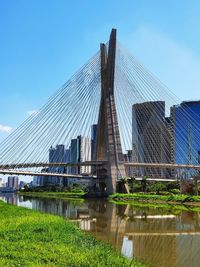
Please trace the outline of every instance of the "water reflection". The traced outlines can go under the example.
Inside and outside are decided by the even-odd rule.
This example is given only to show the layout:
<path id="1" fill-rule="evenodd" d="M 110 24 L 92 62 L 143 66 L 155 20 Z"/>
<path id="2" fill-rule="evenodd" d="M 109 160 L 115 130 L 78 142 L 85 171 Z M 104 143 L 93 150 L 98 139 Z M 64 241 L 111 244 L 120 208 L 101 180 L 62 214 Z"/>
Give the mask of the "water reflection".
<path id="1" fill-rule="evenodd" d="M 1 197 L 9 203 L 34 209 L 49 213 L 60 215 L 73 221 L 83 230 L 92 232 L 98 238 L 110 243 L 124 255 L 130 258 L 134 257 L 143 261 L 153 266 L 174 267 L 200 267 L 200 213 L 184 211 L 178 216 L 162 210 L 155 210 L 144 208 L 137 208 L 126 205 L 115 205 L 110 203 L 105 200 L 88 200 L 83 203 L 81 203 L 59 199 L 33 199 L 21 196 L 17 196 L 12 194 L 6 194 Z"/>

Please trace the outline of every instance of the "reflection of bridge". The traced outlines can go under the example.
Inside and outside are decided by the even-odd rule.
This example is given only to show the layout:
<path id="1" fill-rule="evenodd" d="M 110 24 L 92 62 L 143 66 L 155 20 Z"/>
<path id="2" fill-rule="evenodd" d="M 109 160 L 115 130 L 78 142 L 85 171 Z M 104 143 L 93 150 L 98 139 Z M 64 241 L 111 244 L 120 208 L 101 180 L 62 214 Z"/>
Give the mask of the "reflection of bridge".
<path id="1" fill-rule="evenodd" d="M 190 132 L 200 132 L 191 122 L 192 128 L 187 129 L 188 133 L 181 135 L 186 143 L 181 143 L 180 149 L 186 159 L 178 164 L 174 158 L 176 146 L 174 141 L 175 131 L 182 132 L 179 128 L 175 127 L 173 118 L 165 118 L 164 101 L 156 101 L 167 95 L 166 101 L 172 98 L 158 81 L 116 42 L 116 30 L 112 29 L 108 44 L 101 44 L 99 52 L 57 92 L 41 110 L 27 120 L 6 139 L 0 146 L 0 174 L 10 174 L 69 178 L 73 177 L 80 178 L 94 178 L 94 183 L 98 184 L 103 193 L 109 194 L 117 192 L 117 182 L 124 176 L 142 176 L 146 173 L 142 170 L 147 170 L 153 175 L 149 177 L 154 179 L 154 175 L 175 180 L 174 170 L 179 170 L 183 172 L 200 171 L 200 166 L 193 159 L 191 144 L 197 141 L 196 135 Z M 55 152 L 52 147 L 63 143 L 70 153 L 61 155 L 61 150 L 57 156 L 47 158 L 48 152 L 51 146 L 51 153 Z M 91 125 L 98 123 L 96 133 L 93 137 L 93 157 L 90 150 L 88 138 Z M 131 159 L 127 160 L 126 149 L 132 152 Z M 192 122 L 192 118 L 183 112 L 181 115 Z M 84 167 L 91 171 L 79 171 Z M 121 189 L 128 190 L 126 183 Z M 132 121 L 132 111 L 135 115 Z M 152 105 L 152 101 L 157 102 Z"/>
<path id="2" fill-rule="evenodd" d="M 113 205 L 110 203 L 103 203 L 96 201 L 94 205 L 90 204 L 88 218 L 92 219 L 91 220 L 88 228 L 88 220 L 83 219 L 78 221 L 80 227 L 84 230 L 93 232 L 95 236 L 104 241 L 112 243 L 113 246 L 127 256 L 131 258 L 136 258 L 153 266 L 188 266 L 188 262 L 192 261 L 198 265 L 191 265 L 194 266 L 198 266 L 199 256 L 198 251 L 200 239 L 200 221 L 197 213 L 192 213 L 188 211 L 183 211 L 181 215 L 164 214 L 160 214 L 158 210 L 143 209 L 129 206 L 130 205 Z"/>

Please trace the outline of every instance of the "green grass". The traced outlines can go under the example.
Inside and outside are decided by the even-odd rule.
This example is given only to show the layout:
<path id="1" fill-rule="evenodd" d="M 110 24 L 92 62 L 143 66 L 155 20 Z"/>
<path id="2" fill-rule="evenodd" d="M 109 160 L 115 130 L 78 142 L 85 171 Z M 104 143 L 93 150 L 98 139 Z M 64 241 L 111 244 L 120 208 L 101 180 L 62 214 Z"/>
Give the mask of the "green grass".
<path id="1" fill-rule="evenodd" d="M 44 266 L 52 267 L 55 266 L 86 267 L 93 266 L 97 267 L 110 266 L 120 266 L 118 267 L 135 266 L 141 267 L 146 265 L 144 265 L 135 261 L 131 261 L 123 257 L 112 249 L 111 246 L 103 244 L 101 241 L 97 241 L 94 237 L 83 232 L 70 222 L 65 220 L 62 218 L 57 216 L 45 214 L 35 211 L 7 204 L 0 201 L 0 266 L 4 267 L 9 266 L 17 266 L 30 267 L 35 266 L 39 267 Z"/>

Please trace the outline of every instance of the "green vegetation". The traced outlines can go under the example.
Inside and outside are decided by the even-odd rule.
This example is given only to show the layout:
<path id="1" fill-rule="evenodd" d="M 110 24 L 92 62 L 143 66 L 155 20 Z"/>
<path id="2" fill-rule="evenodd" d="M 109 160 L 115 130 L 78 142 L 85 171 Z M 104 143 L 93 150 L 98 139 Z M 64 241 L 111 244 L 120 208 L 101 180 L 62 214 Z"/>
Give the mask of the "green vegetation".
<path id="1" fill-rule="evenodd" d="M 18 193 L 18 194 L 30 197 L 48 198 L 55 198 L 70 199 L 74 198 L 77 199 L 82 199 L 85 195 L 87 193 L 83 192 L 43 192 L 22 192 L 24 191 Z"/>
<path id="2" fill-rule="evenodd" d="M 145 208 L 150 209 L 156 209 L 160 211 L 158 212 L 166 212 L 166 211 L 170 212 L 170 214 L 178 215 L 181 214 L 182 211 L 189 211 L 196 212 L 200 212 L 200 206 L 193 206 L 181 204 L 172 204 L 168 203 L 150 202 L 129 201 L 117 200 L 110 199 L 110 202 L 114 204 L 121 205 L 127 205 L 127 204 L 134 207 L 134 208 L 143 209 Z"/>
<path id="3" fill-rule="evenodd" d="M 167 212 L 170 214 L 176 215 L 180 215 L 182 212 L 183 211 L 189 211 L 200 212 L 200 207 L 190 207 L 183 205 L 176 205 L 157 203 L 143 203 L 134 201 L 128 204 L 129 205 L 135 209 L 142 210 L 146 209 L 147 211 L 151 210 L 155 210 L 159 211 L 159 214 L 164 214 Z M 119 201 L 115 201 L 111 200 L 110 202 L 117 205 L 127 205 L 127 202 Z M 134 214 L 132 217 L 134 218 Z"/>
<path id="4" fill-rule="evenodd" d="M 77 184 L 77 185 L 68 186 L 50 185 L 49 183 L 49 185 L 33 187 L 29 187 L 26 185 L 25 184 L 24 189 L 19 190 L 22 192 L 55 192 L 76 193 L 85 193 L 87 192 L 85 187 L 83 187 Z"/>
<path id="5" fill-rule="evenodd" d="M 157 194 L 161 194 L 161 192 L 167 194 L 174 193 L 176 190 L 176 194 L 180 193 L 180 183 L 179 181 L 169 182 L 164 182 L 152 181 L 148 181 L 146 176 L 143 176 L 141 181 L 135 181 L 137 180 L 133 177 L 128 178 L 124 176 L 122 181 L 128 183 L 129 187 L 131 193 L 141 192 L 146 193 L 153 192 Z"/>
<path id="6" fill-rule="evenodd" d="M 51 267 L 56 266 L 84 267 L 93 266 L 97 267 L 110 266 L 136 266 L 140 267 L 145 266 L 144 264 L 129 260 L 123 257 L 109 246 L 104 244 L 93 237 L 83 232 L 70 222 L 67 221 L 60 217 L 46 214 L 7 204 L 0 201 L 0 266 L 26 266 L 31 267 L 36 266 L 38 267 L 47 266 Z"/>
<path id="7" fill-rule="evenodd" d="M 42 186 L 30 188 L 26 186 L 22 191 L 21 189 L 19 193 L 18 191 L 18 194 L 27 196 L 31 197 L 48 198 L 53 198 L 72 199 L 79 199 L 81 200 L 87 193 L 85 189 L 79 186 L 68 187 L 64 187 L 52 185 L 47 185 L 49 186 Z"/>
<path id="8" fill-rule="evenodd" d="M 137 193 L 135 194 L 115 194 L 110 196 L 109 198 L 110 202 L 120 205 L 126 205 L 128 204 L 135 207 L 142 208 L 148 208 L 153 209 L 166 210 L 174 214 L 179 214 L 183 211 L 187 211 L 200 212 L 200 197 L 196 196 L 180 195 L 159 195 L 151 194 Z"/>
<path id="9" fill-rule="evenodd" d="M 161 193 L 163 193 L 162 195 L 158 195 L 153 193 L 146 194 L 142 193 L 126 194 L 122 194 L 118 193 L 110 196 L 110 199 L 116 201 L 130 202 L 134 201 L 145 202 L 155 202 L 159 203 L 163 202 L 168 203 L 181 203 L 179 204 L 190 203 L 195 202 L 195 204 L 200 206 L 200 196 L 180 195 L 172 194 L 164 194 L 164 192 Z"/>

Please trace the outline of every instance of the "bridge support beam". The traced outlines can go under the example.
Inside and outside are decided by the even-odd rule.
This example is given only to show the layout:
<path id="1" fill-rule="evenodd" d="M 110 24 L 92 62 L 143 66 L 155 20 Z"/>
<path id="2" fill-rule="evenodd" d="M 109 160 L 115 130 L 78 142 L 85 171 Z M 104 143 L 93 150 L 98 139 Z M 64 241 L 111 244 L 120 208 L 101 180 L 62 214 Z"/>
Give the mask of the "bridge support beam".
<path id="1" fill-rule="evenodd" d="M 116 31 L 114 28 L 111 33 L 109 43 L 108 52 L 105 44 L 101 44 L 100 48 L 101 54 L 101 100 L 100 105 L 98 122 L 97 139 L 97 149 L 96 160 L 104 161 L 108 162 L 102 167 L 97 169 L 97 176 L 101 177 L 106 175 L 106 193 L 111 194 L 115 193 L 117 189 L 117 180 L 126 175 L 125 174 L 124 159 L 122 151 L 116 108 L 115 104 L 114 91 L 114 82 L 115 66 L 116 44 Z"/>

